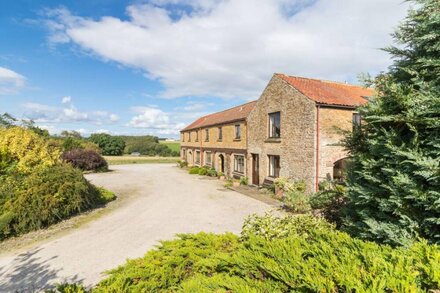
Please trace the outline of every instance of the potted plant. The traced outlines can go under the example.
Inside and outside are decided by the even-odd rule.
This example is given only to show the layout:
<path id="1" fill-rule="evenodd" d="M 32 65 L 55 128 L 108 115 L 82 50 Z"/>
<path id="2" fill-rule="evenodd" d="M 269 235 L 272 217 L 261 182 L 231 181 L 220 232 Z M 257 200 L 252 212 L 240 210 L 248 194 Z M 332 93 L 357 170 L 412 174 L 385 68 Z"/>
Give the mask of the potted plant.
<path id="1" fill-rule="evenodd" d="M 218 172 L 217 174 L 219 179 L 221 180 L 225 180 L 226 178 L 224 173 L 222 172 Z"/>

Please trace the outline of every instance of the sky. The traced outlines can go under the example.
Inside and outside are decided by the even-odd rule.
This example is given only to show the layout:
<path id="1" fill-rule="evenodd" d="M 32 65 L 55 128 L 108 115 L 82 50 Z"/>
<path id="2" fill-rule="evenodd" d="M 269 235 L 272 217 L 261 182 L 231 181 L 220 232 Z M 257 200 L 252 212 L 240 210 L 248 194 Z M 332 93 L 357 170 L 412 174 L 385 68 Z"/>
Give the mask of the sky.
<path id="1" fill-rule="evenodd" d="M 46 0 L 1 0 L 0 5 L 0 113 L 7 112 L 21 119 L 30 119 L 53 134 L 58 134 L 63 130 L 77 130 L 85 136 L 98 132 L 114 134 L 147 135 L 176 138 L 182 128 L 200 116 L 225 109 L 258 98 L 274 73 L 278 73 L 352 83 L 356 83 L 360 73 L 369 73 L 373 76 L 387 69 L 391 62 L 388 54 L 379 49 L 392 44 L 391 34 L 407 13 L 408 3 L 402 0 L 154 0 L 147 1 L 93 0 L 60 1 Z"/>

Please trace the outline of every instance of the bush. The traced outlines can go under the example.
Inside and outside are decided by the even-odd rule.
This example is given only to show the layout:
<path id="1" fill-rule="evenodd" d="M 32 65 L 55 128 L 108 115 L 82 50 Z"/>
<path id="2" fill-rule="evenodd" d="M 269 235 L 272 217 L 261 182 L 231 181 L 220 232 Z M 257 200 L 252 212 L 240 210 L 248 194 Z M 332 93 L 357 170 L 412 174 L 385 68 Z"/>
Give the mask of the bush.
<path id="1" fill-rule="evenodd" d="M 310 200 L 310 204 L 312 208 L 319 211 L 324 217 L 327 221 L 334 223 L 339 227 L 341 226 L 343 218 L 343 211 L 346 207 L 348 198 L 347 197 L 347 188 L 344 183 L 333 181 L 324 181 L 320 183 L 318 192 L 311 196 Z"/>
<path id="2" fill-rule="evenodd" d="M 0 240 L 13 235 L 17 235 L 49 226 L 73 215 L 91 208 L 106 202 L 105 195 L 103 196 L 99 190 L 88 182 L 83 176 L 81 171 L 73 168 L 67 164 L 61 164 L 24 176 L 20 174 L 16 174 L 8 176 L 4 176 L 0 178 Z"/>
<path id="3" fill-rule="evenodd" d="M 201 168 L 196 166 L 194 166 L 189 169 L 189 174 L 194 174 L 192 175 L 196 174 L 199 174 L 199 172 Z"/>
<path id="4" fill-rule="evenodd" d="M 34 173 L 39 171 L 35 168 L 44 168 L 53 166 L 59 162 L 60 150 L 53 145 L 51 145 L 47 139 L 38 135 L 32 131 L 19 127 L 12 127 L 8 128 L 0 128 L 0 145 L 4 152 L 7 152 L 11 160 L 15 162 L 18 171 L 24 173 Z"/>
<path id="5" fill-rule="evenodd" d="M 295 183 L 289 182 L 284 183 L 282 187 L 285 192 L 284 193 L 283 201 L 286 209 L 292 212 L 297 213 L 305 213 L 310 211 L 311 207 L 309 202 L 310 196 L 305 193 L 306 189 L 306 185 L 304 181 L 300 181 Z M 278 186 L 280 184 L 278 181 Z M 277 184 L 277 182 L 274 183 Z"/>
<path id="6" fill-rule="evenodd" d="M 240 178 L 240 185 L 248 185 L 248 177 L 242 176 Z"/>
<path id="7" fill-rule="evenodd" d="M 199 167 L 199 171 L 198 174 L 204 176 L 208 174 L 208 169 L 205 167 L 201 167 L 200 169 Z"/>
<path id="8" fill-rule="evenodd" d="M 96 152 L 92 150 L 79 149 L 75 149 L 70 151 L 64 152 L 61 157 L 64 162 L 70 163 L 73 167 L 78 168 L 84 171 L 108 171 L 108 165 L 105 159 L 101 155 Z"/>
<path id="9" fill-rule="evenodd" d="M 440 248 L 423 242 L 417 243 L 408 248 L 394 248 L 351 238 L 349 235 L 336 231 L 323 221 L 308 217 L 290 217 L 282 219 L 271 216 L 261 217 L 254 217 L 245 223 L 245 229 L 241 238 L 229 233 L 221 235 L 202 233 L 194 235 L 187 234 L 179 235 L 177 240 L 163 241 L 159 247 L 150 251 L 142 258 L 130 260 L 124 265 L 110 272 L 108 278 L 99 283 L 93 292 L 423 292 L 440 288 Z"/>
<path id="10" fill-rule="evenodd" d="M 217 171 L 213 168 L 209 168 L 211 169 L 208 169 L 207 175 L 211 177 L 217 177 L 218 175 Z"/>
<path id="11" fill-rule="evenodd" d="M 188 166 L 188 163 L 187 162 L 182 160 L 178 160 L 177 163 L 180 168 L 184 168 Z"/>

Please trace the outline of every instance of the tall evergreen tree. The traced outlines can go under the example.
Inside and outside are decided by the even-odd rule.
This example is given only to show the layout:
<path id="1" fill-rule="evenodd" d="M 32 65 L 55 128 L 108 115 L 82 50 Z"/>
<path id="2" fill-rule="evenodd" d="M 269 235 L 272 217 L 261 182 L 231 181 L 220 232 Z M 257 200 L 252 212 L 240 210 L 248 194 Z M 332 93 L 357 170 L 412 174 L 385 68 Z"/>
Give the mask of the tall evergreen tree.
<path id="1" fill-rule="evenodd" d="M 383 74 L 374 81 L 378 95 L 360 110 L 364 122 L 345 140 L 352 156 L 352 165 L 349 171 L 349 206 L 344 228 L 356 236 L 393 245 L 404 245 L 418 237 L 423 237 L 434 243 L 440 243 L 440 0 L 417 0 L 412 2 L 416 4 L 394 35 L 396 46 L 385 49 L 395 58 L 389 73 Z"/>

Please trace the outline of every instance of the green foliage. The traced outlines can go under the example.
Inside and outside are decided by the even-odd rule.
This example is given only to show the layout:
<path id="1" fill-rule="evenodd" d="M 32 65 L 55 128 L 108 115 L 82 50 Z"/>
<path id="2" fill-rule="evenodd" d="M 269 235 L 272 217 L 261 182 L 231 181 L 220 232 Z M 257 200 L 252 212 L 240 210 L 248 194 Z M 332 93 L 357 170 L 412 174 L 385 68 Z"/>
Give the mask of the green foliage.
<path id="1" fill-rule="evenodd" d="M 241 176 L 239 181 L 240 183 L 240 185 L 248 185 L 249 180 L 248 177 L 244 176 Z"/>
<path id="2" fill-rule="evenodd" d="M 104 133 L 101 133 L 97 134 L 92 134 L 89 139 L 92 142 L 96 144 L 101 148 L 102 152 L 103 155 L 116 156 L 122 155 L 125 147 L 125 143 L 123 139 L 121 137 L 113 136 Z"/>
<path id="3" fill-rule="evenodd" d="M 104 204 L 112 201 L 116 199 L 116 197 L 115 193 L 111 191 L 101 187 L 97 187 L 97 189 L 99 193 L 99 202 L 102 204 Z"/>
<path id="4" fill-rule="evenodd" d="M 217 170 L 216 172 L 215 168 L 209 168 L 207 172 L 207 175 L 211 177 L 217 177 L 218 175 Z"/>
<path id="5" fill-rule="evenodd" d="M 185 168 L 189 165 L 188 164 L 187 162 L 182 160 L 178 160 L 177 163 L 180 168 Z"/>
<path id="6" fill-rule="evenodd" d="M 342 219 L 347 203 L 347 188 L 345 184 L 340 182 L 334 181 L 322 181 L 319 186 L 319 191 L 310 197 L 310 204 L 312 209 L 317 210 L 323 215 L 326 220 L 337 225 L 337 227 L 340 227 L 342 223 Z"/>
<path id="7" fill-rule="evenodd" d="M 179 146 L 179 150 L 173 149 L 169 147 L 166 143 L 159 143 L 159 139 L 154 136 L 117 136 L 125 142 L 124 154 L 139 153 L 142 155 L 152 156 L 171 157 L 178 157 L 180 153 L 180 144 Z"/>
<path id="8" fill-rule="evenodd" d="M 92 292 L 423 292 L 440 287 L 440 248 L 423 242 L 418 242 L 408 248 L 393 248 L 351 238 L 349 235 L 336 231 L 324 221 L 308 216 L 289 217 L 283 220 L 269 215 L 262 217 L 254 216 L 245 223 L 244 231 L 241 238 L 232 234 L 217 235 L 201 233 L 195 235 L 185 234 L 172 241 L 164 241 L 155 249 L 150 251 L 142 258 L 130 260 L 123 266 L 109 272 L 109 276 L 94 288 Z"/>
<path id="9" fill-rule="evenodd" d="M 304 181 L 292 182 L 286 179 L 282 178 L 278 178 L 273 184 L 284 191 L 283 197 L 282 199 L 284 203 L 284 207 L 289 211 L 295 213 L 305 213 L 311 210 L 310 202 L 309 204 L 310 196 L 306 192 L 306 185 Z"/>
<path id="10" fill-rule="evenodd" d="M 194 174 L 192 175 L 196 174 L 199 174 L 201 168 L 197 166 L 194 166 L 190 168 L 188 172 L 190 173 L 188 174 Z"/>
<path id="11" fill-rule="evenodd" d="M 204 176 L 208 174 L 208 168 L 204 166 L 205 167 L 200 167 L 199 170 L 198 174 Z"/>
<path id="12" fill-rule="evenodd" d="M 20 174 L 16 174 L 0 177 L 0 239 L 6 238 L 12 235 L 16 235 L 24 233 L 49 226 L 82 211 L 89 209 L 106 201 L 101 193 L 83 177 L 82 172 L 66 164 L 59 164 L 57 165 L 43 169 L 39 172 L 35 172 L 25 176 Z"/>
<path id="13" fill-rule="evenodd" d="M 263 217 L 256 214 L 248 216 L 245 220 L 242 228 L 241 237 L 243 240 L 247 240 L 253 236 L 263 237 L 264 239 L 269 240 L 288 237 L 307 236 L 312 231 L 333 231 L 335 226 L 322 219 L 309 215 L 289 215 L 282 217 L 278 217 L 270 213 L 266 213 Z"/>
<path id="14" fill-rule="evenodd" d="M 351 153 L 353 163 L 349 171 L 349 183 L 347 219 L 343 227 L 347 231 L 360 237 L 394 245 L 406 245 L 418 237 L 423 237 L 434 243 L 440 243 L 440 61 L 440 2 L 436 0 L 417 0 L 415 8 L 395 33 L 396 46 L 388 49 L 395 59 L 391 72 L 376 79 L 375 84 L 378 96 L 360 110 L 364 123 L 347 138 L 346 144 Z"/>
<path id="15" fill-rule="evenodd" d="M 233 185 L 233 180 L 231 179 L 230 179 L 226 180 L 226 182 L 224 183 L 224 187 L 232 187 Z"/>

